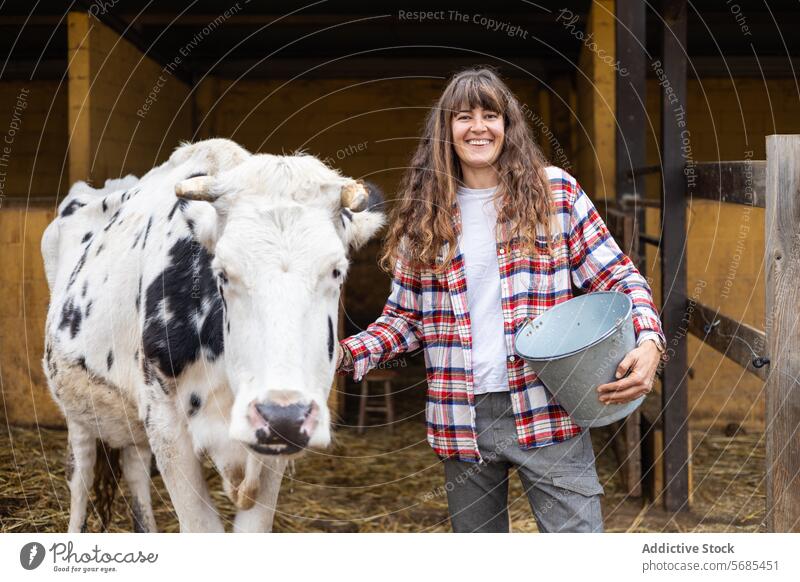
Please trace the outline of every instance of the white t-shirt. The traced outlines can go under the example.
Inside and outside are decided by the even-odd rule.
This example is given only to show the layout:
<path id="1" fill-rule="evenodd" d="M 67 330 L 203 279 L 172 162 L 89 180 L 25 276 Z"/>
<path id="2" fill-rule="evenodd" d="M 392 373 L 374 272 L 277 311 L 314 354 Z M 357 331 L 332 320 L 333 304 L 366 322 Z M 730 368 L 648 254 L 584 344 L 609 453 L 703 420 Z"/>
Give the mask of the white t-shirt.
<path id="1" fill-rule="evenodd" d="M 462 231 L 459 242 L 465 265 L 468 307 L 471 321 L 472 349 L 472 363 L 475 394 L 509 391 L 506 363 L 506 347 L 501 302 L 501 284 L 497 256 L 495 232 L 497 217 L 492 199 L 497 187 L 484 189 L 458 188 L 457 198 L 462 218 Z"/>

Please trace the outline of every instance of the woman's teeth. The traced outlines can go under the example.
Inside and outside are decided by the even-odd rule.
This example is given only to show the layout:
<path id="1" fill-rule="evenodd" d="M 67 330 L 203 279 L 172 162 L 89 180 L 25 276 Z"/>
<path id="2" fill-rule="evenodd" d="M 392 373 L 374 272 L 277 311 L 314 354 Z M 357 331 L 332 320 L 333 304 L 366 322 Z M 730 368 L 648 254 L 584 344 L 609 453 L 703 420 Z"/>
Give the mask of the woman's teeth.
<path id="1" fill-rule="evenodd" d="M 490 141 L 492 140 L 484 139 L 475 139 L 471 140 L 467 140 L 468 145 L 486 145 L 492 142 Z"/>

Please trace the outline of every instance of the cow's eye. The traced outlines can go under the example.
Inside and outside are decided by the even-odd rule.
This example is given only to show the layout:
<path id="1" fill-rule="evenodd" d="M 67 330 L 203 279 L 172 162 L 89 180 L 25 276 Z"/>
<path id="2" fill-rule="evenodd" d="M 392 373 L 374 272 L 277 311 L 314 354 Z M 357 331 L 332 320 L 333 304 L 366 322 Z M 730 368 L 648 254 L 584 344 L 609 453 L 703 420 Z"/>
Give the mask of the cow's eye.
<path id="1" fill-rule="evenodd" d="M 221 269 L 218 272 L 217 276 L 221 284 L 227 284 L 228 282 L 228 277 L 225 271 Z"/>
<path id="2" fill-rule="evenodd" d="M 338 279 L 341 275 L 341 273 L 339 269 L 334 268 L 332 272 L 332 275 L 334 279 Z"/>

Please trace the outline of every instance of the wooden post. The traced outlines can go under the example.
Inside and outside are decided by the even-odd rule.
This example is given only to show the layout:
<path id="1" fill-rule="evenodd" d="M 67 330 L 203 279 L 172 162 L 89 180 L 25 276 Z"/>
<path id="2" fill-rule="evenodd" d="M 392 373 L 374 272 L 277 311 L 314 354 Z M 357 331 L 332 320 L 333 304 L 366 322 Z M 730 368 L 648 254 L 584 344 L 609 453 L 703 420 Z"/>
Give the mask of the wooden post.
<path id="1" fill-rule="evenodd" d="M 798 320 L 800 297 L 797 282 L 800 272 L 800 169 L 800 135 L 771 135 L 766 138 L 767 161 L 765 230 L 766 238 L 765 260 L 766 282 L 766 331 L 770 370 L 766 383 L 766 480 L 767 530 L 773 532 L 800 532 L 800 381 L 800 328 Z"/>
<path id="2" fill-rule="evenodd" d="M 645 109 L 646 98 L 645 17 L 645 4 L 636 0 L 616 0 L 616 33 L 617 55 L 620 66 L 616 81 L 616 114 L 618 126 L 616 140 L 616 194 L 618 202 L 625 194 L 645 197 L 644 175 L 640 170 L 646 163 L 645 131 L 647 113 Z M 632 250 L 638 252 L 638 233 L 644 231 L 644 206 L 636 208 L 636 226 L 637 235 L 632 243 L 636 246 Z M 642 274 L 646 261 L 638 260 L 637 265 Z"/>
<path id="3" fill-rule="evenodd" d="M 686 242 L 686 180 L 683 169 L 691 152 L 691 135 L 686 124 L 686 25 L 687 21 L 686 0 L 664 0 L 662 6 L 663 27 L 662 100 L 662 247 L 662 313 L 663 327 L 667 342 L 667 360 L 663 369 L 662 412 L 664 439 L 664 507 L 669 511 L 688 510 L 688 413 L 687 372 L 688 366 L 686 334 L 681 331 L 687 311 Z"/>

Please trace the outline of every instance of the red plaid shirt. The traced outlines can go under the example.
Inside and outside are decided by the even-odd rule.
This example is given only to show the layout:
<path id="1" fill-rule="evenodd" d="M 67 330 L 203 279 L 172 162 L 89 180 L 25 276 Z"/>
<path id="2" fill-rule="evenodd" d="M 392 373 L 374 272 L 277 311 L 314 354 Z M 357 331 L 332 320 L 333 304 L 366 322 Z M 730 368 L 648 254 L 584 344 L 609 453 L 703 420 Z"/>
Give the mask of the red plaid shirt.
<path id="1" fill-rule="evenodd" d="M 582 432 L 563 408 L 558 405 L 530 367 L 514 351 L 513 343 L 516 331 L 529 319 L 574 296 L 574 286 L 582 292 L 615 290 L 628 294 L 633 302 L 633 321 L 639 343 L 650 338 L 664 338 L 648 284 L 610 235 L 592 202 L 573 177 L 559 168 L 547 167 L 554 199 L 551 253 L 526 254 L 514 240 L 506 251 L 507 229 L 502 225 L 497 246 L 510 394 L 516 423 L 518 443 L 522 449 L 544 446 L 571 438 Z M 423 347 L 428 385 L 426 412 L 428 441 L 440 458 L 457 458 L 464 461 L 480 461 L 476 439 L 472 361 L 472 342 L 463 255 L 458 251 L 446 271 L 437 274 L 431 269 L 415 270 L 399 259 L 394 271 L 390 294 L 381 316 L 362 332 L 340 342 L 353 355 L 353 376 L 357 382 L 372 368 L 403 353 Z M 459 207 L 454 203 L 453 210 L 457 233 L 462 232 Z M 537 236 L 537 247 L 544 250 L 546 241 L 543 229 Z M 442 248 L 439 263 L 448 249 Z"/>

